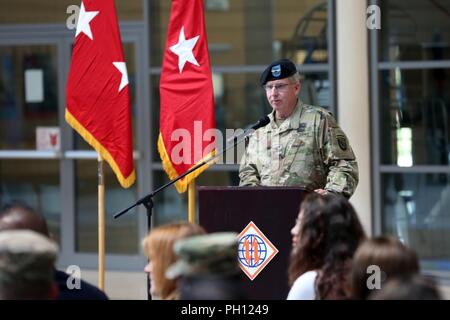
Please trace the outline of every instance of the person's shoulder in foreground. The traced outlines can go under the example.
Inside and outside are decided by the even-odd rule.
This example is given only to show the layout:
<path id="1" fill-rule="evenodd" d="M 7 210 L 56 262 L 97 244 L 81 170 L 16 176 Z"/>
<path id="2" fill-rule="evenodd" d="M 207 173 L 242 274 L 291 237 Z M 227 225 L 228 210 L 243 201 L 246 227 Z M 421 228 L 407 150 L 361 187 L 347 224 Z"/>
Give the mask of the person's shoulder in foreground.
<path id="1" fill-rule="evenodd" d="M 312 270 L 305 273 L 300 276 L 294 283 L 288 295 L 287 300 L 314 300 L 316 296 L 315 291 L 315 283 L 317 276 L 317 271 Z"/>
<path id="2" fill-rule="evenodd" d="M 68 280 L 70 283 L 70 275 L 60 270 L 55 270 L 55 279 L 57 283 L 59 291 L 57 296 L 57 300 L 109 300 L 109 299 L 105 292 L 104 292 L 95 286 L 83 280 L 80 280 L 79 287 L 69 288 Z"/>

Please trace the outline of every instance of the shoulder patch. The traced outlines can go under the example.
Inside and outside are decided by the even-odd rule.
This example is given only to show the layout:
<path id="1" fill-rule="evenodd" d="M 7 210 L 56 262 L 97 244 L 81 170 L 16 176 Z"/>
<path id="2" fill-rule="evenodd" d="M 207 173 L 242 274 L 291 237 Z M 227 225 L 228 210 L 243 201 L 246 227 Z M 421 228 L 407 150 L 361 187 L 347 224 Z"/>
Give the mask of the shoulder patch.
<path id="1" fill-rule="evenodd" d="M 345 136 L 341 135 L 339 135 L 336 137 L 339 147 L 344 151 L 346 151 L 348 148 L 347 140 Z"/>

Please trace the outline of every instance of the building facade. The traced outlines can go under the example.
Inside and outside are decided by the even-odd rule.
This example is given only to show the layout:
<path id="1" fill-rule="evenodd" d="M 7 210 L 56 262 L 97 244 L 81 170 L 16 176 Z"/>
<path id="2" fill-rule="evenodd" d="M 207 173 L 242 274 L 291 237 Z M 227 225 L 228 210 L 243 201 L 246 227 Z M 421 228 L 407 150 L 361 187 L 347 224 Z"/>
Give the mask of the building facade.
<path id="1" fill-rule="evenodd" d="M 261 72 L 271 60 L 286 57 L 296 62 L 302 76 L 301 98 L 307 103 L 324 106 L 334 113 L 349 138 L 360 163 L 360 185 L 352 200 L 368 232 L 374 234 L 388 233 L 398 237 L 418 252 L 425 270 L 445 277 L 450 268 L 450 71 L 450 1 L 396 0 L 372 1 L 342 0 L 205 0 L 206 25 L 213 76 L 217 128 L 221 130 L 241 128 L 271 111 L 258 80 Z M 38 5 L 32 0 L 2 0 L 0 4 L 0 205 L 18 199 L 43 212 L 61 248 L 59 266 L 75 265 L 95 269 L 97 264 L 97 154 L 64 122 L 65 89 L 75 31 L 75 18 L 79 1 L 67 0 L 41 0 Z M 170 13 L 170 0 L 129 0 L 116 2 L 131 88 L 135 164 L 137 168 L 137 183 L 128 190 L 120 188 L 111 170 L 106 167 L 106 266 L 108 270 L 141 271 L 146 263 L 139 244 L 148 229 L 145 208 L 138 208 L 115 220 L 113 215 L 168 181 L 162 168 L 156 145 L 159 119 L 159 79 Z M 187 196 L 178 194 L 172 186 L 156 196 L 151 225 L 159 225 L 170 221 L 187 219 Z M 238 185 L 237 164 L 214 165 L 197 180 L 197 185 Z M 48 141 L 49 134 L 58 140 Z"/>

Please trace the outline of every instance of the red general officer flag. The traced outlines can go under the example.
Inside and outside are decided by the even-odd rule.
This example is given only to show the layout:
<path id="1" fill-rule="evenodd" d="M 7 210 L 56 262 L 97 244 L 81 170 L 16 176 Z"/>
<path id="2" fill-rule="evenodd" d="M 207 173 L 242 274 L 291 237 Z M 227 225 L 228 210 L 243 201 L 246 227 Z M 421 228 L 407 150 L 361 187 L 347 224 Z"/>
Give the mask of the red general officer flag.
<path id="1" fill-rule="evenodd" d="M 206 132 L 215 128 L 213 90 L 205 24 L 203 0 L 172 0 L 171 14 L 164 55 L 160 85 L 160 132 L 158 140 L 158 148 L 165 170 L 171 180 L 184 173 L 197 164 L 215 153 L 215 140 Z M 174 184 L 179 192 L 185 192 L 188 183 L 208 167 L 204 165 L 200 170 L 194 171 Z"/>
<path id="2" fill-rule="evenodd" d="M 77 26 L 67 86 L 67 92 L 66 96 L 67 104 L 65 116 L 67 122 L 108 162 L 115 173 L 121 185 L 126 188 L 132 185 L 136 179 L 132 155 L 133 150 L 130 107 L 130 98 L 127 72 L 114 2 L 114 0 L 82 0 Z"/>

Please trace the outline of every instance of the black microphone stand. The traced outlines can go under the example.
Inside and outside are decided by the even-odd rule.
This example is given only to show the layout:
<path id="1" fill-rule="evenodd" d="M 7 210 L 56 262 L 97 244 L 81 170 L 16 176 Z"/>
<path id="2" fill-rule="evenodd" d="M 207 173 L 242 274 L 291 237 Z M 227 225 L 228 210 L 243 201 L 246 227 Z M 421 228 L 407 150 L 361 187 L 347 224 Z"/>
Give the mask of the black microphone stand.
<path id="1" fill-rule="evenodd" d="M 175 183 L 189 174 L 195 171 L 201 167 L 211 162 L 219 157 L 227 151 L 243 141 L 255 130 L 249 129 L 241 135 L 233 138 L 234 143 L 226 148 L 215 155 L 208 158 L 199 163 L 198 164 L 169 182 L 153 191 L 149 194 L 136 201 L 134 204 L 114 215 L 114 219 L 116 219 L 123 215 L 133 208 L 139 205 L 143 204 L 147 210 L 147 214 L 150 218 L 153 205 L 153 197 L 160 192 Z"/>
<path id="2" fill-rule="evenodd" d="M 116 219 L 123 215 L 133 208 L 139 205 L 143 204 L 147 211 L 147 222 L 148 230 L 152 229 L 151 228 L 151 222 L 152 210 L 154 205 L 153 201 L 153 197 L 160 192 L 201 167 L 211 162 L 219 157 L 227 151 L 232 148 L 246 139 L 258 128 L 267 124 L 269 120 L 265 117 L 249 128 L 246 128 L 242 134 L 237 136 L 232 137 L 233 143 L 215 155 L 208 158 L 190 169 L 173 180 L 158 188 L 147 195 L 138 200 L 132 205 L 118 213 L 114 215 L 114 219 Z M 148 299 L 151 300 L 150 287 L 150 280 L 147 276 L 148 290 Z M 227 145 L 230 140 L 231 139 L 227 140 Z"/>

